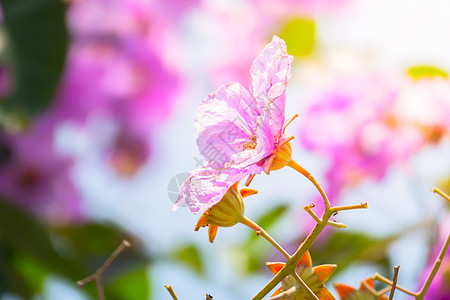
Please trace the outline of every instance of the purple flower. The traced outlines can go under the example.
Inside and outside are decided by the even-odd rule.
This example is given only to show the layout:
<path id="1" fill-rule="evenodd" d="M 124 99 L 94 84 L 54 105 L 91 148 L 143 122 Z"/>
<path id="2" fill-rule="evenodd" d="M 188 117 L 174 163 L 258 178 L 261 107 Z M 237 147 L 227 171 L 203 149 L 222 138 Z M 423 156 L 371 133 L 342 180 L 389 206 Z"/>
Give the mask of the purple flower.
<path id="1" fill-rule="evenodd" d="M 54 148 L 53 126 L 47 118 L 40 118 L 34 122 L 28 131 L 20 133 L 0 133 L 0 193 L 3 199 L 10 201 L 26 210 L 31 212 L 47 222 L 57 224 L 64 224 L 82 221 L 85 217 L 80 205 L 80 196 L 72 180 L 70 172 L 72 164 L 72 160 L 57 153 Z"/>
<path id="2" fill-rule="evenodd" d="M 322 91 L 315 101 L 307 110 L 300 134 L 300 138 L 304 147 L 323 154 L 330 162 L 326 175 L 328 183 L 327 194 L 331 199 L 337 199 L 346 187 L 355 185 L 367 178 L 381 181 L 392 165 L 404 163 L 422 145 L 422 138 L 420 132 L 397 117 L 393 111 L 398 91 L 397 86 L 392 83 L 393 79 L 388 79 L 377 74 L 346 78 L 341 78 L 329 88 Z"/>
<path id="3" fill-rule="evenodd" d="M 203 100 L 196 112 L 195 123 L 199 135 L 197 142 L 200 151 L 207 162 L 207 166 L 193 171 L 183 185 L 174 209 L 186 202 L 193 214 L 206 209 L 218 202 L 232 185 L 248 175 L 258 174 L 262 171 L 270 172 L 277 151 L 294 137 L 284 134 L 285 127 L 293 118 L 285 121 L 284 115 L 286 95 L 286 89 L 291 73 L 292 56 L 288 55 L 284 41 L 274 35 L 272 42 L 268 44 L 254 61 L 250 71 L 252 80 L 250 92 L 236 82 L 223 85 Z"/>
<path id="4" fill-rule="evenodd" d="M 164 16 L 157 14 L 159 5 L 133 0 L 110 1 L 106 0 L 81 0 L 71 4 L 68 14 L 68 22 L 72 37 L 65 74 L 53 109 L 59 122 L 75 121 L 82 124 L 88 119 L 101 117 L 110 120 L 117 125 L 117 131 L 105 153 L 117 173 L 128 176 L 134 175 L 144 162 L 151 157 L 152 146 L 150 133 L 155 132 L 171 112 L 175 101 L 179 94 L 182 81 L 181 74 L 164 60 L 163 54 L 168 47 L 161 37 L 169 29 L 162 25 Z"/>

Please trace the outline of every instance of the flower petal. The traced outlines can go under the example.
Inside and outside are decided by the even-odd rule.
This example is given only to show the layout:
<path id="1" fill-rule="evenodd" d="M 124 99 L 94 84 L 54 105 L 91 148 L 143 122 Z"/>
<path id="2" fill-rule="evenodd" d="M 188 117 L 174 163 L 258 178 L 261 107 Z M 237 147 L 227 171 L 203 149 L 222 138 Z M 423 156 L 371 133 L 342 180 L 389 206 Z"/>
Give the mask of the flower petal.
<path id="1" fill-rule="evenodd" d="M 338 265 L 332 264 L 326 264 L 328 265 L 323 265 L 315 266 L 313 269 L 314 273 L 318 276 L 319 280 L 323 283 L 325 283 L 330 277 L 334 272 L 337 266 Z"/>
<path id="2" fill-rule="evenodd" d="M 270 116 L 273 128 L 280 129 L 279 134 L 284 122 L 285 100 L 285 93 L 291 74 L 291 65 L 294 58 L 287 53 L 285 42 L 275 35 L 270 43 L 266 46 L 252 64 L 251 70 L 252 80 L 252 96 L 257 99 L 258 105 L 267 109 Z"/>
<path id="3" fill-rule="evenodd" d="M 221 200 L 229 188 L 238 181 L 250 174 L 251 169 L 223 168 L 217 168 L 215 164 L 210 164 L 208 166 L 192 171 L 182 186 L 176 203 L 172 209 L 176 209 L 185 203 L 189 206 L 190 210 L 195 214 L 210 207 Z"/>
<path id="4" fill-rule="evenodd" d="M 251 140 L 255 133 L 257 116 L 262 112 L 256 107 L 254 107 L 255 102 L 246 89 L 237 83 L 231 83 L 223 85 L 213 93 L 203 100 L 197 109 L 195 123 L 199 136 L 197 140 L 197 144 L 202 155 L 209 162 L 213 161 L 222 166 L 229 161 L 232 155 L 243 151 L 243 145 Z"/>

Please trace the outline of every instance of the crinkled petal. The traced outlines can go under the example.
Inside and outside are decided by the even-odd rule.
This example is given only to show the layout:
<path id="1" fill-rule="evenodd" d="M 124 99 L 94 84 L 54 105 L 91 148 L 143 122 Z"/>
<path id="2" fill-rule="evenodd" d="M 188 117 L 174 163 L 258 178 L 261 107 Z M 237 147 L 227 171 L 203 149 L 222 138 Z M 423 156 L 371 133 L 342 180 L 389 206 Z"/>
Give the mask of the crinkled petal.
<path id="1" fill-rule="evenodd" d="M 218 168 L 215 166 L 208 165 L 208 166 L 192 171 L 182 186 L 176 203 L 174 205 L 173 209 L 175 210 L 186 202 L 192 213 L 196 214 L 207 209 L 221 200 L 229 188 L 235 183 L 250 174 L 250 169 L 222 168 Z"/>
<path id="2" fill-rule="evenodd" d="M 280 135 L 284 121 L 285 103 L 286 99 L 285 94 L 287 86 L 291 73 L 293 57 L 287 53 L 285 42 L 278 37 L 274 36 L 271 43 L 268 44 L 254 61 L 251 68 L 252 84 L 252 95 L 257 101 L 259 106 L 264 107 L 271 121 L 271 125 L 274 135 Z"/>
<path id="3" fill-rule="evenodd" d="M 261 111 L 254 106 L 254 100 L 250 95 L 247 90 L 237 83 L 231 83 L 222 86 L 217 90 L 202 101 L 197 110 L 195 120 L 196 127 L 199 135 L 197 142 L 200 151 L 205 159 L 209 162 L 213 161 L 222 166 L 226 163 L 230 161 L 232 155 L 244 151 L 243 146 L 246 142 L 250 142 L 256 128 L 256 120 Z"/>

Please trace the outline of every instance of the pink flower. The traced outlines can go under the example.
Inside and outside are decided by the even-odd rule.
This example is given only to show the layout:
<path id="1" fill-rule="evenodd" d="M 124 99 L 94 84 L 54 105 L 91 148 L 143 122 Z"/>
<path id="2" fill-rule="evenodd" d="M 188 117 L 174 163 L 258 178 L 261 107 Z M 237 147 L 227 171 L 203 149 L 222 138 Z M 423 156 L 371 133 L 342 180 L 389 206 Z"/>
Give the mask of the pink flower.
<path id="1" fill-rule="evenodd" d="M 67 63 L 61 86 L 53 110 L 58 122 L 74 121 L 82 124 L 89 119 L 101 117 L 110 121 L 117 125 L 117 131 L 105 153 L 117 173 L 128 176 L 134 175 L 151 156 L 152 148 L 151 133 L 155 131 L 171 112 L 175 101 L 179 94 L 182 81 L 180 74 L 164 60 L 163 54 L 167 49 L 167 43 L 160 38 L 169 28 L 162 26 L 164 17 L 157 14 L 159 5 L 141 1 L 129 0 L 114 1 L 104 0 L 81 0 L 72 3 L 68 12 L 68 22 L 72 37 Z"/>
<path id="2" fill-rule="evenodd" d="M 251 71 L 252 83 L 250 87 L 250 92 L 237 83 L 224 84 L 202 101 L 196 112 L 195 123 L 199 136 L 196 143 L 208 164 L 204 167 L 193 171 L 183 185 L 174 209 L 186 202 L 193 213 L 206 209 L 218 202 L 232 185 L 248 175 L 261 173 L 261 171 L 270 172 L 278 149 L 294 138 L 284 133 L 285 127 L 293 118 L 286 121 L 284 117 L 286 89 L 291 73 L 292 56 L 288 55 L 284 41 L 274 35 L 272 42 L 267 45 L 252 64 Z"/>
<path id="3" fill-rule="evenodd" d="M 64 224 L 82 221 L 85 217 L 80 206 L 80 196 L 72 180 L 70 172 L 72 164 L 72 159 L 57 154 L 54 147 L 53 127 L 46 117 L 36 120 L 27 132 L 19 133 L 0 133 L 0 192 L 2 199 L 6 199 L 39 217 L 49 223 Z"/>
<path id="4" fill-rule="evenodd" d="M 381 180 L 393 164 L 405 162 L 422 144 L 422 138 L 420 132 L 414 127 L 404 123 L 393 115 L 393 110 L 398 90 L 396 86 L 382 76 L 374 75 L 341 79 L 329 89 L 325 90 L 309 108 L 306 114 L 300 133 L 302 144 L 307 148 L 325 155 L 331 161 L 326 175 L 328 183 L 327 194 L 332 199 L 337 198 L 345 187 L 354 185 L 366 178 Z"/>

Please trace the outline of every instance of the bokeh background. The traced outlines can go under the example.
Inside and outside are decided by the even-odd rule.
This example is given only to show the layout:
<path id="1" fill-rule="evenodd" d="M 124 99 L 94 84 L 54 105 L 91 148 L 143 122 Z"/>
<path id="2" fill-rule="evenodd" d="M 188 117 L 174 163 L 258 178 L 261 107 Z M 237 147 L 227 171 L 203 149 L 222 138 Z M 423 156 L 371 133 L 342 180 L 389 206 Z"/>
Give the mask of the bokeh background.
<path id="1" fill-rule="evenodd" d="M 207 241 L 207 230 L 193 231 L 197 218 L 185 207 L 171 211 L 180 186 L 187 173 L 205 163 L 196 146 L 195 111 L 199 102 L 225 82 L 238 82 L 248 87 L 251 62 L 275 34 L 283 38 L 294 61 L 292 77 L 288 87 L 286 116 L 297 113 L 301 116 L 287 130 L 297 138 L 293 142 L 293 158 L 317 177 L 335 205 L 369 202 L 369 210 L 342 212 L 335 218 L 348 225 L 348 229 L 328 229 L 311 249 L 314 264 L 337 263 L 339 267 L 327 286 L 334 295 L 333 281 L 354 285 L 377 272 L 391 278 L 393 266 L 400 264 L 399 284 L 417 291 L 450 229 L 449 203 L 429 191 L 435 185 L 450 192 L 450 17 L 450 4 L 445 0 L 260 0 L 1 0 L 0 57 L 0 299 L 96 299 L 94 283 L 80 290 L 75 283 L 95 271 L 124 238 L 134 244 L 117 258 L 105 275 L 104 284 L 107 299 L 171 299 L 163 285 L 171 284 L 180 299 L 202 299 L 207 292 L 217 299 L 251 299 L 272 277 L 263 262 L 283 259 L 267 243 L 242 226 L 220 229 L 213 245 Z M 313 185 L 293 171 L 285 169 L 256 177 L 252 184 L 260 193 L 246 200 L 246 214 L 259 223 L 287 249 L 293 252 L 314 224 L 301 207 L 319 199 Z M 446 258 L 427 299 L 450 299 L 450 253 Z M 398 292 L 396 299 L 407 299 Z"/>

